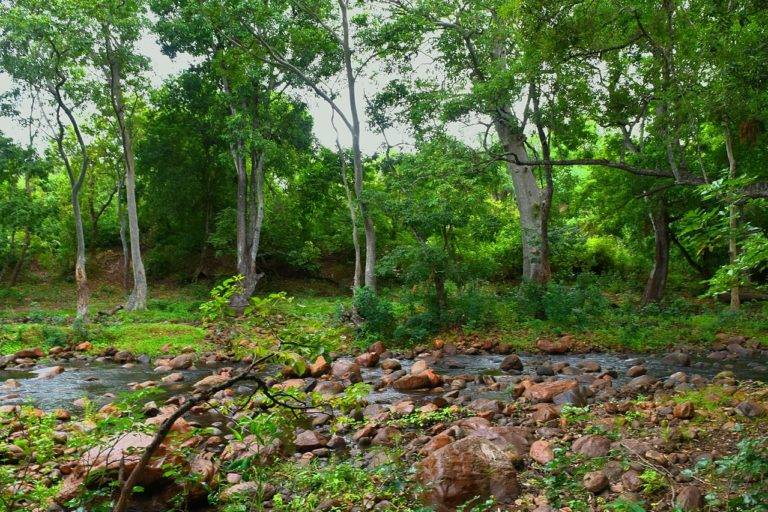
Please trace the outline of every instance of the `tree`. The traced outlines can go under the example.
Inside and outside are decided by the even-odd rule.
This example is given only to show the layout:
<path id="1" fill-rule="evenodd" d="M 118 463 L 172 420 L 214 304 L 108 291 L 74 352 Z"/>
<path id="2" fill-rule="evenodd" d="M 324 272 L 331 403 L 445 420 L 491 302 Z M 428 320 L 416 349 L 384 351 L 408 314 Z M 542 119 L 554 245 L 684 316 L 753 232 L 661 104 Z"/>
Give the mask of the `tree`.
<path id="1" fill-rule="evenodd" d="M 87 18 L 80 3 L 70 0 L 41 1 L 37 0 L 18 0 L 10 5 L 0 4 L 0 65 L 9 75 L 33 89 L 40 88 L 47 93 L 53 106 L 53 137 L 70 183 L 71 191 L 70 198 L 75 223 L 76 247 L 75 275 L 77 286 L 77 318 L 87 322 L 89 298 L 89 291 L 86 270 L 85 241 L 79 196 L 89 165 L 87 146 L 76 113 L 85 104 L 83 77 L 86 57 L 92 45 L 87 24 Z M 79 169 L 75 169 L 75 164 L 65 147 L 67 124 L 76 137 L 79 160 Z"/>

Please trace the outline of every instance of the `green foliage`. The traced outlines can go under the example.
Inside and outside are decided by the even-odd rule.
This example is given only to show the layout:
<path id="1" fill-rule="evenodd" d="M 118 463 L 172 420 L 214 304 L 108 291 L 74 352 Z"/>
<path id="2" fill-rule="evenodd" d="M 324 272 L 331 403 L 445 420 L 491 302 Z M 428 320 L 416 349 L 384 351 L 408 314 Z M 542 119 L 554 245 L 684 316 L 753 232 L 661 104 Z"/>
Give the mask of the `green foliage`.
<path id="1" fill-rule="evenodd" d="M 221 320 L 233 313 L 229 303 L 236 294 L 242 293 L 242 287 L 243 275 L 236 275 L 226 279 L 211 289 L 209 300 L 201 304 L 199 308 L 204 319 L 210 322 Z"/>
<path id="2" fill-rule="evenodd" d="M 394 318 L 392 304 L 387 300 L 377 295 L 375 291 L 367 287 L 363 287 L 356 291 L 353 301 L 353 310 L 366 321 L 362 328 L 362 335 L 368 335 L 375 336 L 379 335 L 387 337 L 391 336 L 394 326 Z"/>

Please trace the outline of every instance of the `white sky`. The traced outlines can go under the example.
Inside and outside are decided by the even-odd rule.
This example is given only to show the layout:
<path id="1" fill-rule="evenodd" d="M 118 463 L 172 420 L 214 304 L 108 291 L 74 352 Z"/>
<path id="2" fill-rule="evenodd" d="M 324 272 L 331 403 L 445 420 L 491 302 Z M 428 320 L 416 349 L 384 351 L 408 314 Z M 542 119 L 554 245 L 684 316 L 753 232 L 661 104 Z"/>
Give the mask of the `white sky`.
<path id="1" fill-rule="evenodd" d="M 139 42 L 139 50 L 151 60 L 151 67 L 149 77 L 153 85 L 157 87 L 167 78 L 178 74 L 189 66 L 194 61 L 189 55 L 180 55 L 175 59 L 171 59 L 162 53 L 153 35 L 148 34 Z M 336 149 L 336 135 L 332 126 L 331 108 L 323 101 L 317 98 L 310 92 L 301 92 L 300 96 L 307 104 L 314 118 L 314 134 L 322 145 Z M 28 140 L 28 130 L 19 124 L 16 119 L 0 117 L 0 131 L 20 143 L 26 145 Z M 381 135 L 368 130 L 364 117 L 364 107 L 360 113 L 363 117 L 363 130 L 361 144 L 364 153 L 371 154 L 379 149 L 385 141 Z M 364 93 L 373 96 L 378 85 L 363 78 L 358 83 L 358 97 L 360 102 L 364 102 Z M 398 130 L 387 131 L 387 137 L 392 145 L 410 141 L 410 136 Z M 0 95 L 14 88 L 13 82 L 9 76 L 0 71 Z M 335 123 L 339 127 L 341 142 L 344 147 L 349 147 L 351 139 L 338 118 Z M 343 111 L 348 111 L 349 104 L 345 97 L 339 99 Z M 37 142 L 38 148 L 46 147 L 47 142 L 42 135 Z M 22 105 L 19 110 L 23 113 L 28 113 L 29 103 Z"/>

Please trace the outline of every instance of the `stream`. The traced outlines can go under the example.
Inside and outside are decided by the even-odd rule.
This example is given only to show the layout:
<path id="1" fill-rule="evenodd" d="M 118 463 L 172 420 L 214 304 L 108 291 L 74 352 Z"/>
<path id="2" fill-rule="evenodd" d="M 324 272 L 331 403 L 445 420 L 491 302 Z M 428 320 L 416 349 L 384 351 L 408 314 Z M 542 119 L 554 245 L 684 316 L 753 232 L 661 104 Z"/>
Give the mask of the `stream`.
<path id="1" fill-rule="evenodd" d="M 87 397 L 99 405 L 103 405 L 123 393 L 130 391 L 129 384 L 157 380 L 161 395 L 152 398 L 158 400 L 170 395 L 188 392 L 194 383 L 221 367 L 217 366 L 195 368 L 182 371 L 185 380 L 170 384 L 159 382 L 166 373 L 157 373 L 150 364 L 136 364 L 127 368 L 113 363 L 83 360 L 58 361 L 65 369 L 64 373 L 48 378 L 39 378 L 53 363 L 22 370 L 0 370 L 0 405 L 8 404 L 31 403 L 46 411 L 58 408 L 73 410 L 77 399 Z M 519 354 L 525 368 L 520 374 L 531 374 L 543 364 L 567 363 L 573 368 L 586 361 L 599 363 L 603 371 L 613 371 L 618 376 L 615 380 L 616 385 L 621 385 L 628 381 L 627 370 L 637 364 L 645 364 L 649 375 L 662 379 L 679 370 L 709 378 L 722 371 L 732 371 L 737 379 L 768 381 L 768 353 L 763 351 L 753 357 L 716 361 L 707 358 L 705 354 L 691 356 L 691 367 L 681 367 L 664 360 L 664 354 L 593 353 L 556 355 Z M 500 383 L 515 378 L 498 370 L 504 355 L 484 354 L 477 355 L 457 354 L 443 357 L 432 362 L 433 369 L 445 376 L 476 375 L 493 375 Z M 389 404 L 404 398 L 425 399 L 430 391 L 398 391 L 388 387 L 372 392 L 368 399 L 372 403 Z M 379 381 L 383 370 L 376 368 L 362 368 L 363 381 L 373 384 Z M 500 397 L 499 392 L 477 393 L 477 397 Z M 403 369 L 408 370 L 414 361 L 402 358 L 401 362 Z M 13 379 L 19 387 L 2 386 L 9 379 Z M 568 378 L 574 375 L 563 374 L 558 377 Z"/>

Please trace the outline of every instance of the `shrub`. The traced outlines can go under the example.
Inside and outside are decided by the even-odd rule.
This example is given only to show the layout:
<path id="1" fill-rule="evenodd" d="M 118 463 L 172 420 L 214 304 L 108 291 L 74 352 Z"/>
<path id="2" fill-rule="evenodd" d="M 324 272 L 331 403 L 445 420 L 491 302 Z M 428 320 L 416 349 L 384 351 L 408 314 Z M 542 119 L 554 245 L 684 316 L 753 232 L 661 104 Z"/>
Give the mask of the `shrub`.
<path id="1" fill-rule="evenodd" d="M 353 301 L 353 306 L 358 315 L 366 322 L 361 328 L 361 334 L 366 335 L 379 335 L 387 337 L 391 337 L 394 329 L 395 319 L 391 302 L 378 296 L 375 291 L 368 287 L 362 287 L 356 291 Z"/>

